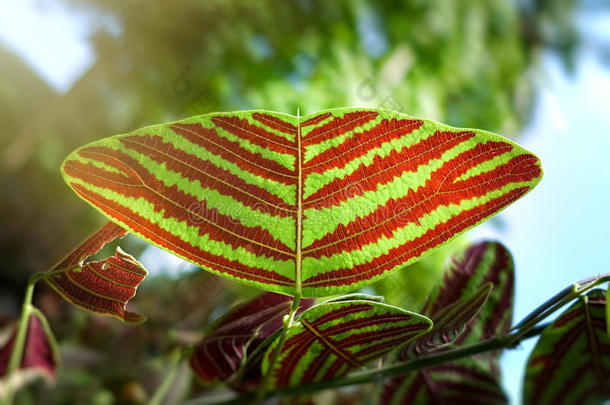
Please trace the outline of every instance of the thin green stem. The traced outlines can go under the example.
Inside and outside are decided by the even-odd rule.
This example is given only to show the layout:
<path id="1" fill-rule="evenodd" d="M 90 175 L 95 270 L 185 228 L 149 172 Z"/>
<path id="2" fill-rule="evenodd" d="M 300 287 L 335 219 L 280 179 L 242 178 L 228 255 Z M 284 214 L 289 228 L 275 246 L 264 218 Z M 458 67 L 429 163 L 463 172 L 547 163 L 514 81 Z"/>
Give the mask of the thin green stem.
<path id="1" fill-rule="evenodd" d="M 580 281 L 564 289 L 548 300 L 533 311 L 511 329 L 515 334 L 514 338 L 517 340 L 539 323 L 565 305 L 569 303 L 591 289 L 601 284 L 610 280 L 610 273 L 604 274 L 588 278 Z"/>
<path id="2" fill-rule="evenodd" d="M 183 357 L 183 353 L 181 349 L 176 349 L 171 356 L 172 357 L 169 371 L 167 371 L 161 383 L 157 388 L 148 403 L 150 405 L 161 405 L 163 400 L 165 397 L 175 378 L 182 363 Z"/>
<path id="3" fill-rule="evenodd" d="M 266 396 L 274 369 L 276 363 L 285 343 L 289 330 L 293 323 L 295 315 L 298 310 L 300 302 L 300 295 L 295 295 L 291 308 L 286 321 L 284 323 L 280 337 L 270 360 L 267 371 L 264 376 L 259 389 L 257 397 L 258 402 L 262 403 Z"/>

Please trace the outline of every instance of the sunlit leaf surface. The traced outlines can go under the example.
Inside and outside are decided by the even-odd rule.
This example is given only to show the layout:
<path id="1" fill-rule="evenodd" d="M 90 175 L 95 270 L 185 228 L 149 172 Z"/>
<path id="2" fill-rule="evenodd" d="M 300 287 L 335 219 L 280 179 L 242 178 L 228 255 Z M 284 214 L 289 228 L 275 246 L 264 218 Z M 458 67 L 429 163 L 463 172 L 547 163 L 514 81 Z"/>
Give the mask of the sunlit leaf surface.
<path id="1" fill-rule="evenodd" d="M 62 168 L 66 181 L 79 195 L 111 219 L 146 240 L 215 273 L 265 289 L 292 295 L 325 296 L 364 286 L 428 254 L 467 229 L 487 219 L 529 191 L 543 175 L 538 158 L 500 136 L 482 130 L 458 129 L 392 111 L 365 109 L 334 109 L 302 117 L 263 111 L 209 114 L 165 125 L 152 126 L 90 144 L 70 154 Z"/>

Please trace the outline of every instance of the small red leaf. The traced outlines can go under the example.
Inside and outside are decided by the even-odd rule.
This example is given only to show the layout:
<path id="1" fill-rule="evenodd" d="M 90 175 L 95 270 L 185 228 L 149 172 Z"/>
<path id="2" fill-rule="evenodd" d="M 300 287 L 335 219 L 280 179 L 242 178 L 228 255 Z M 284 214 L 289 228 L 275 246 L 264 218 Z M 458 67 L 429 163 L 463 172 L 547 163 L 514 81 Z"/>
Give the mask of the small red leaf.
<path id="1" fill-rule="evenodd" d="M 49 330 L 43 326 L 46 322 L 41 312 L 35 310 L 30 316 L 21 363 L 18 370 L 21 373 L 27 372 L 33 376 L 41 376 L 49 380 L 53 380 L 55 376 L 55 369 L 59 362 L 59 358 L 53 336 L 51 335 Z M 17 331 L 15 330 L 7 343 L 0 351 L 0 377 L 4 377 L 7 373 L 8 364 L 12 352 Z"/>
<path id="2" fill-rule="evenodd" d="M 44 274 L 44 278 L 60 295 L 73 304 L 88 311 L 113 316 L 123 321 L 131 323 L 142 323 L 146 318 L 138 314 L 126 311 L 126 305 L 129 300 L 134 297 L 138 286 L 148 273 L 141 264 L 118 247 L 114 256 L 98 261 L 83 263 L 85 259 L 98 251 L 108 242 L 127 233 L 124 229 L 113 223 L 109 222 L 79 246 L 49 272 Z"/>

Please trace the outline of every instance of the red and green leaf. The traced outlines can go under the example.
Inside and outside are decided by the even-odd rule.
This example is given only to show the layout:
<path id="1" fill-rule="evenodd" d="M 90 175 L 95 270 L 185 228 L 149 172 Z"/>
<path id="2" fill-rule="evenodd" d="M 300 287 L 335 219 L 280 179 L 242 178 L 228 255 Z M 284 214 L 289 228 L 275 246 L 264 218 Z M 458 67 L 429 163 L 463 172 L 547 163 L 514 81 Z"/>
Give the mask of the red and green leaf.
<path id="1" fill-rule="evenodd" d="M 269 361 L 277 345 L 279 338 L 270 346 L 263 361 L 263 373 L 270 372 L 272 387 L 293 386 L 343 376 L 367 363 L 384 355 L 396 347 L 413 339 L 430 329 L 431 321 L 424 316 L 374 301 L 362 300 L 334 300 L 317 305 L 303 312 L 300 318 L 288 329 L 286 340 L 274 366 L 269 372 Z"/>
<path id="2" fill-rule="evenodd" d="M 191 367 L 201 381 L 208 384 L 218 381 L 230 382 L 235 386 L 241 388 L 248 384 L 244 380 L 236 381 L 237 373 L 245 367 L 248 360 L 248 368 L 256 374 L 260 371 L 260 362 L 262 358 L 254 359 L 252 365 L 249 356 L 256 350 L 262 354 L 265 348 L 260 345 L 265 344 L 268 338 L 281 329 L 283 316 L 288 314 L 292 303 L 292 298 L 288 296 L 274 293 L 265 293 L 236 307 L 218 321 L 210 332 L 194 349 L 190 359 Z M 312 300 L 300 300 L 300 311 L 312 305 Z M 258 380 L 258 375 L 254 376 L 250 374 L 241 376 L 251 380 Z"/>
<path id="3" fill-rule="evenodd" d="M 457 346 L 475 343 L 508 332 L 512 321 L 512 308 L 514 289 L 514 263 L 508 250 L 499 243 L 485 242 L 474 245 L 452 257 L 445 271 L 443 281 L 433 291 L 426 301 L 421 312 L 433 320 L 434 326 L 430 333 L 422 336 L 401 350 L 397 358 L 403 361 L 410 360 L 415 356 L 425 356 L 431 352 Z M 393 378 L 385 383 L 377 399 L 379 404 L 439 404 L 443 403 L 494 404 L 505 404 L 507 400 L 499 382 L 498 353 L 486 353 L 413 372 L 403 377 Z M 490 283 L 494 288 L 489 292 Z"/>
<path id="4" fill-rule="evenodd" d="M 93 143 L 74 151 L 62 165 L 63 176 L 76 193 L 111 219 L 140 237 L 214 273 L 268 290 L 291 295 L 327 296 L 364 286 L 425 256 L 464 231 L 489 218 L 532 189 L 543 176 L 538 158 L 503 137 L 480 130 L 458 129 L 391 111 L 347 108 L 324 111 L 303 118 L 264 111 L 208 114 L 169 124 L 148 127 Z"/>
<path id="5" fill-rule="evenodd" d="M 606 291 L 599 289 L 595 289 L 579 299 L 544 330 L 528 361 L 525 378 L 523 397 L 523 403 L 540 405 L 551 404 L 555 405 L 568 404 L 602 404 L 610 400 L 610 337 L 607 332 L 606 323 Z"/>
<path id="6" fill-rule="evenodd" d="M 401 350 L 400 359 L 404 361 L 416 358 L 422 355 L 444 347 L 456 341 L 465 331 L 468 325 L 479 313 L 484 306 L 493 287 L 492 283 L 486 283 L 478 288 L 472 295 L 464 297 L 440 309 L 432 315 L 427 315 L 434 317 L 431 331 L 419 337 Z"/>
<path id="7" fill-rule="evenodd" d="M 9 340 L 0 350 L 0 385 L 0 399 L 3 395 L 2 390 L 4 384 L 10 385 L 13 391 L 17 389 L 21 384 L 25 384 L 29 380 L 40 376 L 50 381 L 54 380 L 55 374 L 55 370 L 60 361 L 55 339 L 49 328 L 47 320 L 39 310 L 33 309 L 30 315 L 25 336 L 25 342 L 19 368 L 10 377 L 10 381 L 6 380 L 9 361 L 14 345 L 17 331 L 15 330 Z"/>
<path id="8" fill-rule="evenodd" d="M 43 279 L 68 301 L 77 306 L 91 312 L 113 316 L 125 322 L 136 323 L 142 322 L 147 318 L 126 310 L 126 303 L 135 296 L 137 287 L 147 275 L 146 269 L 134 258 L 118 248 L 114 256 L 102 260 L 83 263 L 87 258 L 96 253 L 108 242 L 125 235 L 127 231 L 110 221 L 85 241 L 50 271 L 43 274 Z"/>

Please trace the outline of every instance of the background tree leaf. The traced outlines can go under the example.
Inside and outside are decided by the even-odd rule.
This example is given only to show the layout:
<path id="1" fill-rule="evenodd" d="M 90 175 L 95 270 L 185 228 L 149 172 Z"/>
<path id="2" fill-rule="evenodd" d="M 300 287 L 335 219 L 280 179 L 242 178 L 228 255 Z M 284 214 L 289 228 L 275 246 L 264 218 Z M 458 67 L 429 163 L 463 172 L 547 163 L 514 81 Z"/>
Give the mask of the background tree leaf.
<path id="1" fill-rule="evenodd" d="M 589 405 L 606 403 L 610 398 L 610 338 L 607 333 L 605 310 L 607 293 L 599 288 L 591 291 L 572 305 L 544 330 L 528 361 L 525 377 L 523 396 L 523 403 L 540 405 L 549 404 L 585 404 Z"/>
<path id="2" fill-rule="evenodd" d="M 539 159 L 510 141 L 485 131 L 456 129 L 435 122 L 385 110 L 344 108 L 329 110 L 301 118 L 264 111 L 208 114 L 170 124 L 153 126 L 93 143 L 73 152 L 61 166 L 65 179 L 77 194 L 110 218 L 146 240 L 215 273 L 268 290 L 292 295 L 317 296 L 331 295 L 364 286 L 427 255 L 462 232 L 478 224 L 531 190 L 542 176 Z"/>
<path id="3" fill-rule="evenodd" d="M 442 282 L 435 288 L 426 301 L 421 312 L 432 319 L 435 325 L 430 334 L 423 335 L 399 351 L 398 360 L 410 360 L 414 355 L 423 356 L 432 351 L 444 350 L 450 342 L 452 347 L 475 343 L 507 332 L 511 326 L 514 289 L 514 264 L 510 253 L 501 243 L 483 242 L 471 246 L 450 258 Z M 500 385 L 500 376 L 498 362 L 499 353 L 484 353 L 437 366 L 431 367 L 385 382 L 376 400 L 381 404 L 505 404 L 507 399 Z M 455 322 L 447 315 L 456 313 L 461 307 L 466 310 L 456 318 L 466 322 L 465 326 Z M 489 283 L 494 286 L 479 313 L 475 307 L 481 304 L 482 298 L 489 289 Z"/>
<path id="4" fill-rule="evenodd" d="M 259 347 L 271 336 L 281 328 L 283 316 L 288 314 L 292 303 L 292 297 L 274 293 L 265 293 L 238 306 L 230 311 L 215 324 L 210 332 L 194 349 L 190 359 L 190 363 L 193 370 L 202 382 L 209 384 L 218 381 L 231 382 L 235 388 L 245 388 L 257 382 L 260 376 L 260 363 L 262 356 L 253 364 L 248 362 L 249 369 L 253 372 L 243 376 L 246 380 L 235 381 L 236 374 L 241 368 L 246 366 L 245 360 L 257 349 L 263 354 L 265 349 Z M 300 302 L 300 311 L 311 306 L 312 300 L 305 299 Z"/>
<path id="5" fill-rule="evenodd" d="M 126 303 L 135 296 L 137 287 L 148 274 L 145 268 L 131 256 L 118 248 L 114 256 L 101 260 L 84 263 L 84 260 L 98 251 L 108 242 L 124 235 L 128 232 L 110 221 L 86 240 L 50 271 L 42 274 L 45 281 L 69 302 L 88 311 L 112 316 L 129 323 L 142 323 L 147 318 L 126 310 Z"/>
<path id="6" fill-rule="evenodd" d="M 18 370 L 7 377 L 7 369 L 14 343 L 17 331 L 15 330 L 8 341 L 0 350 L 0 398 L 2 398 L 5 389 L 9 388 L 13 391 L 26 384 L 31 380 L 35 378 L 42 377 L 49 381 L 53 381 L 55 377 L 55 370 L 60 362 L 60 358 L 55 339 L 42 312 L 34 309 L 29 317 L 22 360 Z"/>
<path id="7" fill-rule="evenodd" d="M 289 328 L 285 343 L 271 373 L 271 385 L 275 387 L 292 386 L 342 376 L 374 359 L 379 358 L 397 346 L 405 343 L 428 330 L 432 324 L 429 319 L 421 315 L 374 301 L 360 300 L 335 301 L 319 304 L 302 313 L 301 317 Z M 280 337 L 268 349 L 263 362 L 263 373 L 268 372 L 270 359 Z"/>

